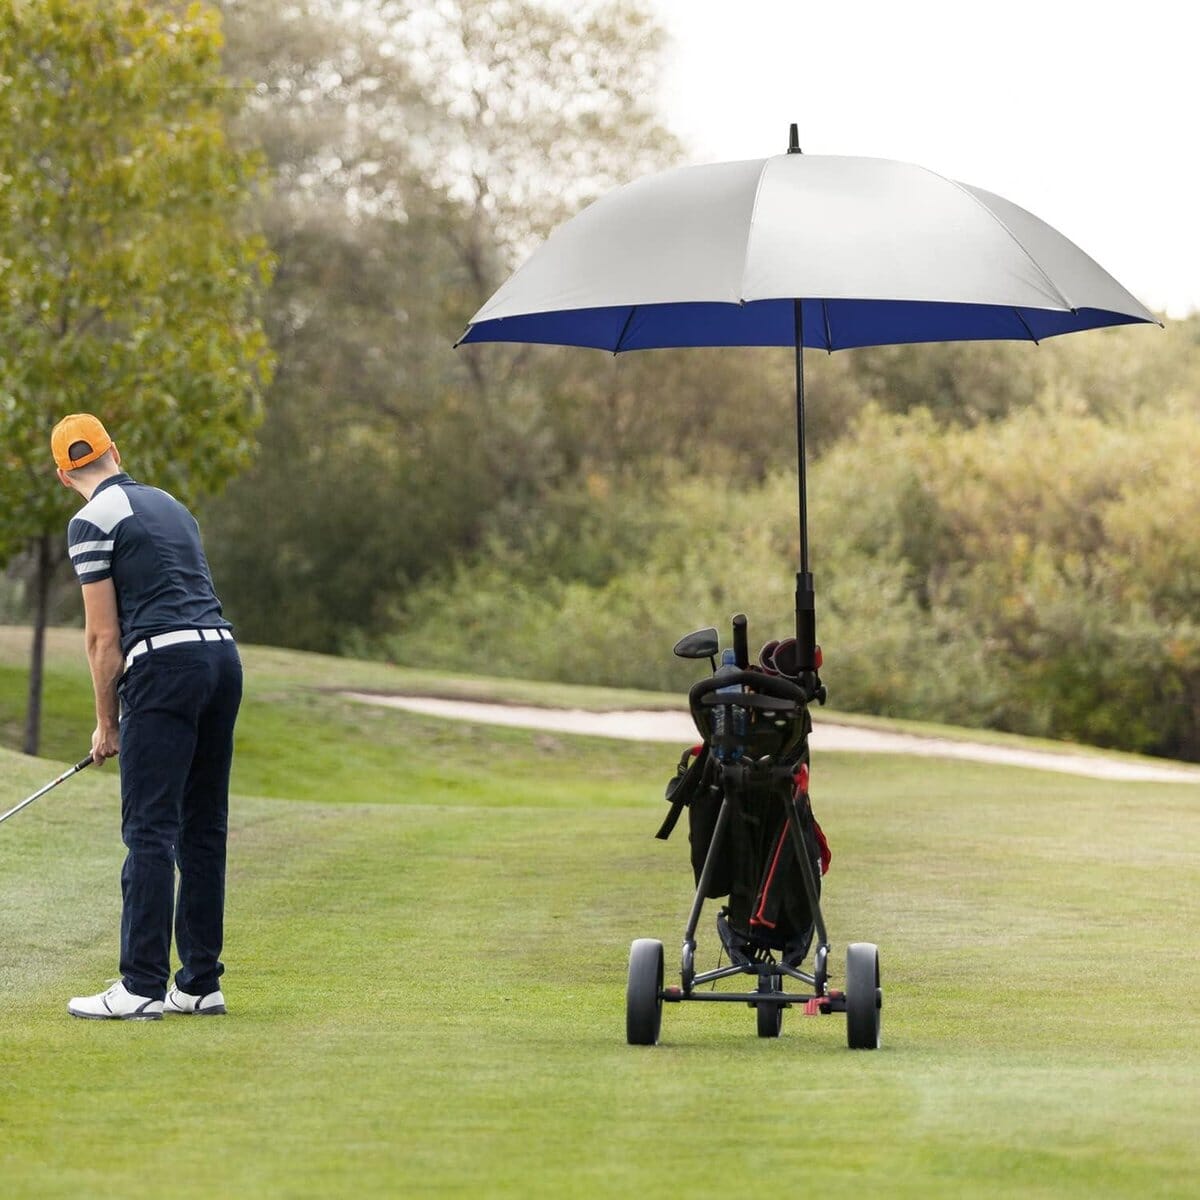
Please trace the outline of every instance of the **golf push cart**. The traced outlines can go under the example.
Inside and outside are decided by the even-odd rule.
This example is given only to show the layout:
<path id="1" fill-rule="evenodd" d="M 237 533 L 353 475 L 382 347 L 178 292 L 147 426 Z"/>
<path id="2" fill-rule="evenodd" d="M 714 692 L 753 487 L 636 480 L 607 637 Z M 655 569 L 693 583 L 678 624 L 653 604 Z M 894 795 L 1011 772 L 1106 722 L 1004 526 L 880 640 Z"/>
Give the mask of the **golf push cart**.
<path id="1" fill-rule="evenodd" d="M 819 902 L 821 876 L 829 861 L 829 850 L 808 802 L 810 702 L 825 700 L 818 647 L 811 669 L 805 669 L 795 639 L 765 643 L 756 665 L 749 664 L 746 617 L 733 617 L 733 646 L 716 666 L 719 640 L 715 627 L 688 634 L 673 649 L 679 657 L 711 660 L 714 674 L 691 687 L 688 705 L 703 742 L 685 752 L 666 791 L 671 808 L 656 837 L 667 839 L 685 807 L 689 810 L 691 855 L 696 891 L 683 939 L 680 984 L 665 987 L 663 942 L 642 938 L 631 943 L 626 1004 L 628 1043 L 652 1046 L 659 1040 L 663 1004 L 696 1001 L 744 1003 L 756 1011 L 758 1037 L 779 1037 L 784 1009 L 800 1005 L 806 1015 L 846 1013 L 848 1046 L 853 1049 L 877 1049 L 880 1043 L 882 994 L 877 946 L 869 943 L 853 943 L 847 949 L 844 991 L 828 986 L 829 944 Z M 697 975 L 695 968 L 696 932 L 704 899 L 729 898 L 716 917 L 718 937 L 730 964 Z M 704 987 L 734 976 L 751 976 L 754 990 L 718 991 Z M 800 969 L 816 936 L 811 972 Z M 789 980 L 806 986 L 806 991 L 784 991 Z"/>

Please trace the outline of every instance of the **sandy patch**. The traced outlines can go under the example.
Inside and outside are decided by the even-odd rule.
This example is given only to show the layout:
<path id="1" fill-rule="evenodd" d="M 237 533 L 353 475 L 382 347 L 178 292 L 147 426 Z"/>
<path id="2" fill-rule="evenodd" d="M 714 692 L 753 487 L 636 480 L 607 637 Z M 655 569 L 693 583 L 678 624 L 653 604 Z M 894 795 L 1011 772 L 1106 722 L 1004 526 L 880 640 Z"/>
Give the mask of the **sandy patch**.
<path id="1" fill-rule="evenodd" d="M 811 743 L 814 750 L 865 753 L 899 753 L 1019 766 L 1116 781 L 1185 782 L 1200 785 L 1200 770 L 1180 765 L 1133 762 L 1113 757 L 1032 750 L 879 731 L 822 722 L 816 713 Z M 434 717 L 554 732 L 686 745 L 698 738 L 690 716 L 684 712 L 637 710 L 602 712 L 515 706 L 422 697 L 347 692 L 347 697 L 361 702 L 394 707 Z"/>

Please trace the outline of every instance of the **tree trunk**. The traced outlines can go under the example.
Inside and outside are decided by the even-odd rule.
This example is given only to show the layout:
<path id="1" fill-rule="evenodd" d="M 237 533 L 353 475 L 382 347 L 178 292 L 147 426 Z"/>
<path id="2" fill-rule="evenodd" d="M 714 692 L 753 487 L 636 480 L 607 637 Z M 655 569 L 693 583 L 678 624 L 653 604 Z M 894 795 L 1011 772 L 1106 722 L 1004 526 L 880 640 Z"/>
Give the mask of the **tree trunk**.
<path id="1" fill-rule="evenodd" d="M 36 755 L 39 750 L 45 637 L 49 606 L 49 595 L 52 577 L 52 551 L 50 535 L 44 533 L 37 539 L 35 558 L 35 604 L 26 723 L 23 749 L 26 754 Z"/>

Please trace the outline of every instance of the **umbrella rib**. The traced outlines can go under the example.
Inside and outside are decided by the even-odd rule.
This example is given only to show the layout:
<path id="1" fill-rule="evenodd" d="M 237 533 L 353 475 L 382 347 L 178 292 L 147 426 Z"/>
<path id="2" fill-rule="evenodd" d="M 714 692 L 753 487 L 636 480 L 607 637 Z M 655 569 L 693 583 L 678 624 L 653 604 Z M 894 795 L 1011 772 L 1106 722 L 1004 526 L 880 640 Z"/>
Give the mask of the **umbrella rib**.
<path id="1" fill-rule="evenodd" d="M 1019 321 L 1028 335 L 1030 340 L 1036 345 L 1040 345 L 1040 341 L 1035 335 L 1022 314 L 1018 308 L 1013 307 L 1012 311 Z"/>
<path id="2" fill-rule="evenodd" d="M 1034 268 L 1057 297 L 1064 308 L 1074 314 L 1078 311 L 1076 306 L 1067 298 L 1039 262 L 1003 220 L 967 188 L 957 181 L 941 175 L 925 167 L 919 168 L 951 185 L 967 197 L 1000 227 L 1025 256 Z"/>
<path id="3" fill-rule="evenodd" d="M 826 338 L 826 345 L 827 353 L 831 354 L 833 348 L 831 330 L 828 311 L 827 300 L 823 298 L 821 302 L 824 330 Z"/>
<path id="4" fill-rule="evenodd" d="M 623 324 L 621 331 L 616 341 L 612 352 L 614 357 L 621 352 L 621 345 L 629 328 L 631 322 L 636 311 L 637 305 L 632 305 Z"/>
<path id="5" fill-rule="evenodd" d="M 739 305 L 745 305 L 746 279 L 746 270 L 749 259 L 750 244 L 752 239 L 759 198 L 762 190 L 765 174 L 771 159 L 765 158 L 762 163 L 755 189 L 747 225 L 746 245 L 742 260 L 742 273 L 739 292 Z"/>

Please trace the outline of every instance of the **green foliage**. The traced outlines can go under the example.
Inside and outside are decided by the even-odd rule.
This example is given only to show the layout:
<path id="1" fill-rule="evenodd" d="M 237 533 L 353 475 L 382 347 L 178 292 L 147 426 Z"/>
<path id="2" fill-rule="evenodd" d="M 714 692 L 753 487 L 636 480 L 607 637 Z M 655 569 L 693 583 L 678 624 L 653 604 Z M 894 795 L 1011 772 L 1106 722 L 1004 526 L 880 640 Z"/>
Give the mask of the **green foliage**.
<path id="1" fill-rule="evenodd" d="M 335 648 L 350 628 L 372 628 L 410 574 L 444 558 L 444 547 L 465 541 L 498 483 L 484 441 L 464 438 L 460 428 L 471 416 L 459 390 L 468 388 L 462 371 L 452 376 L 430 364 L 435 346 L 457 366 L 431 326 L 432 314 L 392 287 L 398 278 L 424 277 L 433 287 L 453 269 L 436 255 L 436 233 L 415 214 L 405 225 L 383 216 L 326 225 L 316 213 L 300 222 L 274 208 L 267 221 L 282 267 L 272 294 L 267 324 L 279 359 L 257 464 L 204 512 L 210 557 L 227 609 L 247 638 L 310 648 Z"/>
<path id="2" fill-rule="evenodd" d="M 559 611 L 558 585 L 603 588 L 654 534 L 619 498 L 646 502 L 655 516 L 674 480 L 692 473 L 722 488 L 754 486 L 794 463 L 793 359 L 787 350 L 670 351 L 612 357 L 595 352 L 491 345 L 448 349 L 475 309 L 537 239 L 597 193 L 676 160 L 679 152 L 648 104 L 660 64 L 661 35 L 639 4 L 590 4 L 571 11 L 534 0 L 462 0 L 431 6 L 373 0 L 349 7 L 322 0 L 280 6 L 268 0 L 223 0 L 229 33 L 225 67 L 252 92 L 240 121 L 243 137 L 266 148 L 275 185 L 262 218 L 281 265 L 266 316 L 279 359 L 258 463 L 204 514 L 227 608 L 247 637 L 327 650 L 388 634 L 391 613 L 406 593 L 443 577 L 451 561 L 485 557 L 501 605 L 511 577 L 537 576 L 528 586 Z M 1138 330 L 1094 335 L 1084 354 L 1065 344 L 887 347 L 807 360 L 809 452 L 816 458 L 848 435 L 871 405 L 889 413 L 929 409 L 930 426 L 988 424 L 1050 390 L 1091 412 L 1127 412 L 1179 377 L 1179 354 L 1164 368 L 1160 342 Z M 924 529 L 938 515 L 912 480 L 900 500 L 906 532 L 892 548 L 907 564 L 898 577 L 927 608 L 944 549 Z M 640 537 L 597 538 L 592 527 L 607 521 Z M 623 602 L 606 594 L 606 612 Z"/>
<path id="3" fill-rule="evenodd" d="M 1193 464 L 1200 453 L 1200 435 L 1193 415 L 1162 413 L 1114 423 L 1064 412 L 1026 410 L 985 439 L 976 433 L 955 435 L 932 480 L 960 548 L 960 570 L 945 582 L 939 604 L 971 615 L 1013 685 L 997 719 L 1002 727 L 1194 758 L 1200 756 L 1200 626 L 1196 619 L 1200 588 L 1194 539 L 1185 534 L 1198 514 Z"/>
<path id="4" fill-rule="evenodd" d="M 1200 497 L 1194 465 L 1200 458 L 1200 428 L 1186 396 L 1147 399 L 1118 416 L 1097 416 L 1047 395 L 1043 403 L 970 428 L 941 426 L 926 408 L 901 416 L 866 407 L 850 435 L 824 454 L 810 475 L 810 531 L 827 680 L 839 708 L 1003 729 L 1200 759 L 1200 552 L 1190 532 L 1200 521 Z M 593 501 L 590 515 L 554 525 L 573 511 L 559 498 L 542 512 L 543 536 L 535 541 L 511 533 L 489 544 L 485 555 L 407 596 L 385 651 L 398 661 L 462 668 L 489 643 L 503 647 L 491 669 L 560 680 L 668 687 L 694 679 L 694 669 L 672 664 L 668 648 L 682 632 L 746 610 L 757 642 L 789 632 L 796 547 L 794 476 L 781 474 L 735 489 L 704 478 Z"/>
<path id="5" fill-rule="evenodd" d="M 246 637 L 314 648 L 336 648 L 354 628 L 376 628 L 379 613 L 408 576 L 442 555 L 441 545 L 468 537 L 491 480 L 480 455 L 455 455 L 465 442 L 458 423 L 433 416 L 470 413 L 471 378 L 448 350 L 460 318 L 447 319 L 444 306 L 469 287 L 444 233 L 458 218 L 414 171 L 405 147 L 410 115 L 421 102 L 385 25 L 399 10 L 394 6 L 368 6 L 353 15 L 317 2 L 286 7 L 250 0 L 228 5 L 227 69 L 255 92 L 241 119 L 241 136 L 266 147 L 275 184 L 260 216 L 280 264 L 265 316 L 278 359 L 257 465 L 205 511 L 212 561 L 227 609 Z"/>
<path id="6" fill-rule="evenodd" d="M 796 542 L 792 355 L 784 350 L 705 350 L 632 355 L 491 346 L 448 349 L 478 304 L 547 229 L 611 186 L 678 160 L 651 104 L 663 40 L 643 4 L 376 0 L 221 0 L 228 40 L 220 47 L 212 12 L 66 1 L 4 8 L 4 48 L 0 222 L 5 308 L 0 308 L 0 430 L 13 502 L 0 508 L 0 544 L 11 554 L 15 527 L 59 529 L 65 499 L 46 483 L 45 433 L 63 408 L 96 407 L 111 417 L 133 468 L 186 495 L 206 489 L 246 455 L 266 358 L 254 302 L 265 251 L 232 217 L 247 191 L 280 266 L 261 318 L 279 358 L 256 465 L 202 512 L 223 599 L 245 637 L 329 650 L 367 644 L 408 661 L 473 667 L 482 656 L 512 674 L 679 687 L 695 670 L 668 655 L 679 633 L 745 608 L 763 639 L 789 631 Z M 1157 331 L 1116 329 L 1029 345 L 883 347 L 807 359 L 812 548 L 829 681 L 839 706 L 1087 739 L 1168 753 L 1200 754 L 1196 581 L 1195 422 L 1200 410 L 1200 317 Z M 86 91 L 107 101 L 84 109 L 60 62 L 87 42 Z M 55 14 L 73 14 L 45 53 L 21 51 Z M 26 595 L 18 572 L 0 590 L 0 604 L 17 609 Z M 77 181 L 101 190 L 86 207 L 70 208 Z"/>
<path id="7" fill-rule="evenodd" d="M 0 560 L 8 557 L 30 537 L 59 531 L 74 502 L 53 480 L 47 439 L 54 422 L 68 411 L 94 410 L 108 422 L 131 470 L 189 500 L 214 489 L 251 458 L 261 390 L 270 376 L 271 357 L 256 308 L 272 267 L 264 241 L 243 227 L 244 200 L 262 182 L 260 159 L 230 146 L 224 131 L 235 98 L 220 74 L 220 28 L 215 10 L 196 3 L 182 11 L 125 0 L 65 0 L 28 4 L 0 3 L 0 439 Z"/>
<path id="8" fill-rule="evenodd" d="M 257 465 L 203 514 L 226 608 L 246 637 L 325 650 L 385 629 L 396 595 L 464 549 L 478 546 L 489 524 L 508 524 L 561 484 L 611 467 L 625 447 L 655 445 L 635 418 L 646 409 L 627 388 L 612 403 L 628 412 L 627 436 L 606 446 L 611 429 L 595 422 L 593 376 L 612 389 L 612 373 L 572 354 L 533 355 L 496 346 L 453 354 L 450 345 L 532 235 L 542 233 L 571 205 L 671 155 L 672 145 L 647 105 L 658 37 L 639 8 L 604 4 L 578 14 L 540 3 L 438 5 L 435 9 L 376 1 L 348 10 L 319 0 L 283 7 L 261 0 L 228 0 L 227 70 L 254 85 L 241 130 L 268 152 L 275 188 L 261 215 L 280 265 L 266 320 L 279 360 Z"/>

